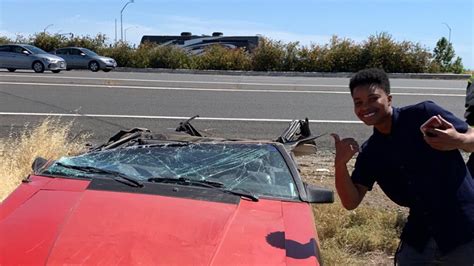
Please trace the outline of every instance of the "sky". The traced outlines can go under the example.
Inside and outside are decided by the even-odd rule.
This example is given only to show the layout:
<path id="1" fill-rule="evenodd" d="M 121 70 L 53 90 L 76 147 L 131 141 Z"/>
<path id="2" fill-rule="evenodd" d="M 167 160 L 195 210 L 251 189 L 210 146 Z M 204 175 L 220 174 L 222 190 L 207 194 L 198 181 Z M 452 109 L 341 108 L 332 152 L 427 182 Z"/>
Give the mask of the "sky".
<path id="1" fill-rule="evenodd" d="M 258 34 L 285 43 L 298 41 L 301 45 L 326 44 L 333 35 L 350 39 L 357 43 L 365 41 L 369 36 L 384 32 L 389 33 L 396 42 L 409 41 L 420 44 L 431 52 L 441 37 L 450 38 L 457 56 L 461 57 L 465 68 L 474 70 L 474 0 L 292 0 L 240 0 L 184 0 L 180 1 L 162 0 L 135 0 L 126 6 L 122 13 L 123 38 L 133 44 L 138 44 L 143 35 L 178 35 L 182 32 L 191 32 L 196 35 L 209 35 L 213 32 L 222 32 L 226 35 L 254 36 Z M 95 35 L 99 33 L 105 33 L 111 43 L 115 38 L 115 25 L 117 25 L 117 38 L 120 39 L 121 11 L 129 0 L 0 0 L 0 34 L 14 39 L 17 34 L 28 36 L 38 32 L 46 31 L 51 34 Z"/>

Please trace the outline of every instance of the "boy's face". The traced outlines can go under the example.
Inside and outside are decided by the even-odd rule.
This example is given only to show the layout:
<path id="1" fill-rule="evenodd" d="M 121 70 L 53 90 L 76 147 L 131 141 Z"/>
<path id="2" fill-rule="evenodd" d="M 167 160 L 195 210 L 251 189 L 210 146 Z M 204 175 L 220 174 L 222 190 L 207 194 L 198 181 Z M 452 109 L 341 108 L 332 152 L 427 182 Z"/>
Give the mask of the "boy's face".
<path id="1" fill-rule="evenodd" d="M 392 96 L 388 94 L 376 84 L 371 85 L 366 85 L 358 86 L 354 88 L 352 96 L 354 105 L 354 111 L 358 118 L 367 125 L 378 126 L 385 126 L 391 124 L 391 104 Z"/>

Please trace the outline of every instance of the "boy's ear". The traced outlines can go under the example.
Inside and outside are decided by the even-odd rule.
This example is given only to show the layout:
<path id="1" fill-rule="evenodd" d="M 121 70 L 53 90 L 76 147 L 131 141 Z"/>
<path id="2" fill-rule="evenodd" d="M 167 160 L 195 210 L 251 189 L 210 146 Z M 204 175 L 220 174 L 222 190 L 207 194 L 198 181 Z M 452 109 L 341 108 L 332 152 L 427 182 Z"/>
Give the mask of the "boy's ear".
<path id="1" fill-rule="evenodd" d="M 392 95 L 390 94 L 387 95 L 388 101 L 391 105 L 392 99 Z"/>

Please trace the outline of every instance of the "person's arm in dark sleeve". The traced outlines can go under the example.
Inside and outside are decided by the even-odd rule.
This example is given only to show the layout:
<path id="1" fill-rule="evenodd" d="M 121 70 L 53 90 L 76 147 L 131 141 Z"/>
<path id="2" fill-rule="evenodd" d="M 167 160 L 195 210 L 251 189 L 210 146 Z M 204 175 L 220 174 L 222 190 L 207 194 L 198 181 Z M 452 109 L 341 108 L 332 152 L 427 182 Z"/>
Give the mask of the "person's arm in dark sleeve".
<path id="1" fill-rule="evenodd" d="M 474 152 L 474 130 L 470 128 L 466 122 L 455 116 L 455 115 L 432 102 L 427 102 L 425 105 L 425 111 L 433 122 L 428 127 L 424 129 L 424 138 L 427 144 L 433 148 L 439 150 L 447 150 L 462 149 L 468 152 Z"/>
<path id="2" fill-rule="evenodd" d="M 432 133 L 424 136 L 425 141 L 433 148 L 439 150 L 448 150 L 461 149 L 467 152 L 474 152 L 474 131 L 471 127 L 467 127 L 465 132 L 459 131 L 456 129 L 455 125 L 444 118 L 440 115 L 437 116 L 440 126 L 437 128 L 431 128 L 426 132 Z"/>

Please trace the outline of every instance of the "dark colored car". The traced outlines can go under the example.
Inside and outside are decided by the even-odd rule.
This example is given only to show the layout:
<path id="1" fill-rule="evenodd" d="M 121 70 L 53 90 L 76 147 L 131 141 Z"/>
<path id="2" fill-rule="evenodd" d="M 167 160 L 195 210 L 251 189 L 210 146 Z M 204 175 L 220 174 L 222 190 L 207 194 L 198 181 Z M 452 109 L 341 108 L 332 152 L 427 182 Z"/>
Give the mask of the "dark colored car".
<path id="1" fill-rule="evenodd" d="M 37 47 L 26 44 L 9 44 L 5 45 L 0 45 L 0 68 L 5 68 L 12 73 L 18 69 L 33 69 L 37 73 L 41 73 L 46 70 L 50 70 L 54 73 L 58 73 L 62 70 L 66 69 L 66 62 L 60 57 L 48 53 Z"/>
<path id="2" fill-rule="evenodd" d="M 61 48 L 51 52 L 51 53 L 56 55 L 64 59 L 67 63 L 67 70 L 74 69 L 88 69 L 94 72 L 101 70 L 105 72 L 109 72 L 117 67 L 116 61 L 112 58 L 101 56 L 94 52 L 86 48 L 76 47 L 64 47 L 66 48 Z"/>
<path id="3" fill-rule="evenodd" d="M 136 128 L 128 131 L 121 131 L 106 142 L 81 155 L 50 161 L 38 158 L 33 165 L 34 171 L 0 206 L 0 265 L 92 264 L 113 265 L 311 265 L 320 265 L 319 244 L 310 203 L 333 203 L 333 192 L 306 184 L 301 179 L 293 155 L 314 151 L 314 137 L 303 133 L 308 130 L 297 130 L 305 121 L 298 121 L 277 140 L 238 140 L 204 137 L 186 121 L 176 129 L 188 133 L 154 134 L 148 130 Z"/>

